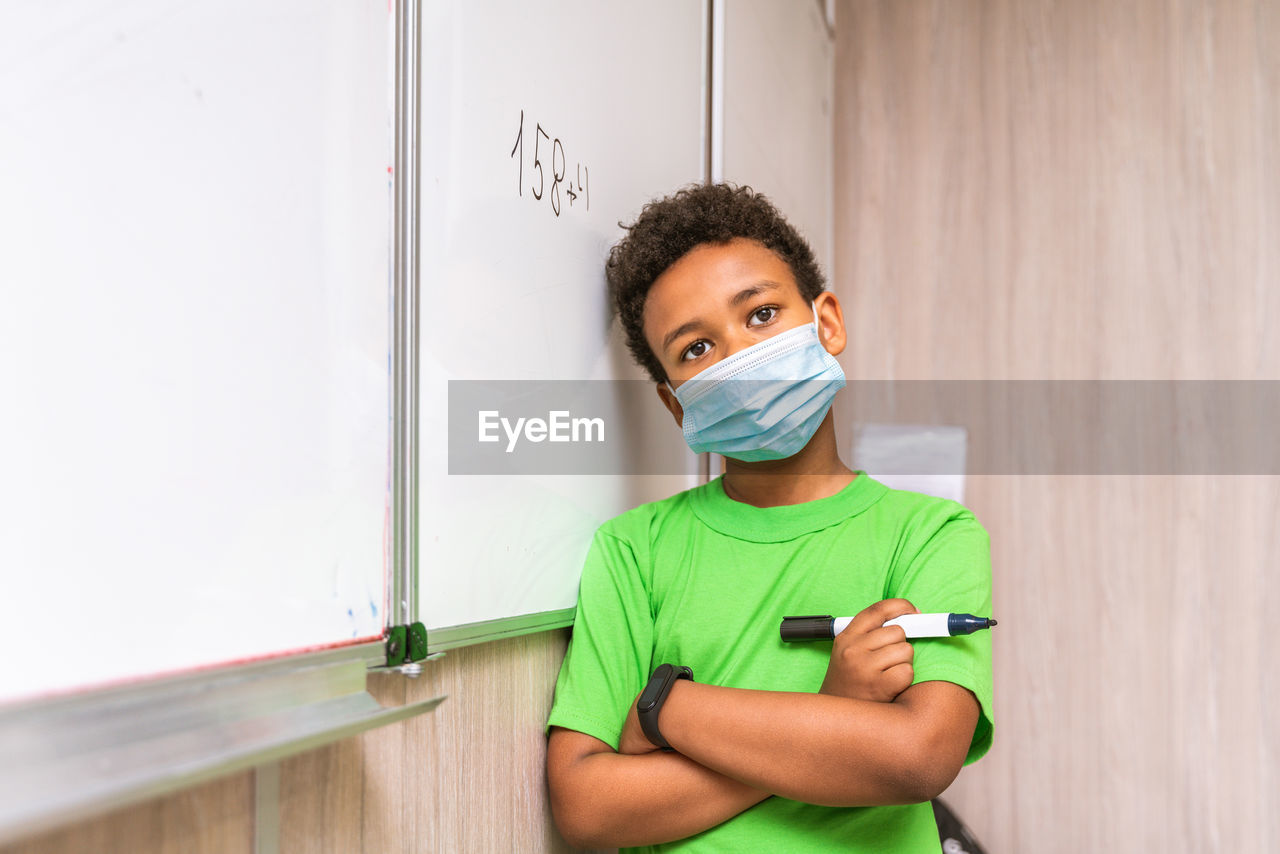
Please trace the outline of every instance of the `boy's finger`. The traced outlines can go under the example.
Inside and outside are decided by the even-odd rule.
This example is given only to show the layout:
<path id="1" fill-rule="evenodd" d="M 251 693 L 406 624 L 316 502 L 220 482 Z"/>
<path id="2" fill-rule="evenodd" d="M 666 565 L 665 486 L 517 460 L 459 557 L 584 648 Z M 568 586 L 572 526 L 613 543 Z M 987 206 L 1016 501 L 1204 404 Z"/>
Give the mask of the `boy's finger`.
<path id="1" fill-rule="evenodd" d="M 869 651 L 873 651 L 899 643 L 907 644 L 906 632 L 901 626 L 891 625 L 872 629 L 867 632 L 862 646 Z"/>
<path id="2" fill-rule="evenodd" d="M 905 664 L 912 665 L 914 656 L 914 649 L 909 643 L 904 643 L 887 646 L 875 651 L 873 659 L 875 668 L 880 671 L 887 671 L 896 666 Z"/>
<path id="3" fill-rule="evenodd" d="M 898 680 L 900 690 L 904 690 L 911 685 L 914 680 L 914 673 L 913 666 L 908 663 L 903 663 L 890 668 L 884 671 L 884 676 L 888 677 L 892 680 Z"/>
<path id="4" fill-rule="evenodd" d="M 918 612 L 914 605 L 906 599 L 898 598 L 880 600 L 869 606 L 859 613 L 850 623 L 849 630 L 859 633 L 865 633 L 882 626 L 884 622 L 905 614 L 910 614 Z"/>

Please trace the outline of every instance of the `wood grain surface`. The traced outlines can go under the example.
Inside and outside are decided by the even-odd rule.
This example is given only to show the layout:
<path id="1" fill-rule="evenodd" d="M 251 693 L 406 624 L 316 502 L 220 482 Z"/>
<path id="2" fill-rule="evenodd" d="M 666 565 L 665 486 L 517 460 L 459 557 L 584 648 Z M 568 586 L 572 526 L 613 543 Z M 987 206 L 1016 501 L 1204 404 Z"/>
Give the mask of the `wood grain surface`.
<path id="1" fill-rule="evenodd" d="M 245 772 L 167 796 L 155 799 L 0 848 L 1 854 L 253 854 L 254 805 L 253 773 Z"/>
<path id="2" fill-rule="evenodd" d="M 851 379 L 1280 379 L 1280 2 L 1223 2 L 990 0 L 849 0 L 837 14 L 835 288 L 845 306 L 852 344 L 842 360 Z M 1268 851 L 1280 835 L 1280 711 L 1276 683 L 1280 641 L 1271 616 L 1280 604 L 1280 477 L 969 476 L 966 499 L 991 534 L 995 591 L 996 742 L 988 758 L 964 771 L 946 796 L 991 851 Z"/>
<path id="3" fill-rule="evenodd" d="M 433 852 L 556 852 L 569 850 L 552 826 L 546 792 L 544 727 L 569 632 L 560 630 L 455 650 L 425 665 L 423 675 L 416 680 L 384 675 L 372 689 L 381 702 L 388 705 L 445 694 L 449 697 L 433 712 L 284 762 L 281 771 L 281 849 L 285 854 Z"/>

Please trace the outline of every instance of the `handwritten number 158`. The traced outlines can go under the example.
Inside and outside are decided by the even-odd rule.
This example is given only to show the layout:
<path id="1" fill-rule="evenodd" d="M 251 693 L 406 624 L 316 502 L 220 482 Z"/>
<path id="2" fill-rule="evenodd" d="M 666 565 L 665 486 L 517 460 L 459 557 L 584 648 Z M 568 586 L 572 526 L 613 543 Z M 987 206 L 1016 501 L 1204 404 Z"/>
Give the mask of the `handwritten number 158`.
<path id="1" fill-rule="evenodd" d="M 535 127 L 535 146 L 533 166 L 538 172 L 539 179 L 536 186 L 531 185 L 531 190 L 535 199 L 540 201 L 544 196 L 545 188 L 545 172 L 544 165 L 540 158 L 540 143 L 542 138 L 548 139 L 552 144 L 552 154 L 551 163 L 552 181 L 550 195 L 550 203 L 557 218 L 561 212 L 560 183 L 564 180 L 567 169 L 567 162 L 562 143 L 558 138 L 552 139 L 538 122 Z M 521 109 L 519 129 L 509 157 L 518 157 L 518 194 L 523 197 L 523 135 L 524 113 Z M 567 188 L 571 204 L 578 198 L 571 182 Z M 579 178 L 579 191 L 589 191 Z M 589 210 L 589 194 L 586 202 Z"/>

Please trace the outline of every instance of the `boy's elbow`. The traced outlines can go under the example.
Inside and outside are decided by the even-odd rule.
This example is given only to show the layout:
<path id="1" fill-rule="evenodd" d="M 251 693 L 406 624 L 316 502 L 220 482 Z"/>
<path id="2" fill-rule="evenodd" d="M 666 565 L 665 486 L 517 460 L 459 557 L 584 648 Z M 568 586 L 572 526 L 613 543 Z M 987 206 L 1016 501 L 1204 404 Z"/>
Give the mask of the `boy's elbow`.
<path id="1" fill-rule="evenodd" d="M 933 800 L 942 794 L 951 784 L 959 773 L 960 767 L 949 762 L 939 762 L 932 758 L 926 758 L 909 765 L 904 769 L 897 782 L 898 788 L 899 802 L 904 804 L 919 803 Z"/>
<path id="2" fill-rule="evenodd" d="M 914 762 L 900 758 L 895 767 L 880 775 L 879 784 L 869 798 L 865 788 L 865 781 L 850 781 L 850 794 L 838 806 L 908 805 L 931 801 L 947 789 L 957 776 L 959 769 L 927 761 Z"/>
<path id="3" fill-rule="evenodd" d="M 619 848 L 619 839 L 615 837 L 617 831 L 600 811 L 595 800 L 580 790 L 576 798 L 568 799 L 557 797 L 553 791 L 551 801 L 552 817 L 557 830 L 566 843 L 573 848 L 589 850 Z"/>
<path id="4" fill-rule="evenodd" d="M 963 765 L 967 746 L 961 747 L 942 734 L 923 734 L 904 750 L 895 783 L 902 803 L 918 803 L 933 800 L 943 793 L 957 777 Z"/>
<path id="5" fill-rule="evenodd" d="M 874 778 L 871 792 L 867 789 L 868 780 L 865 770 L 851 774 L 846 781 L 845 792 L 834 805 L 844 806 L 899 805 L 915 804 L 933 800 L 948 788 L 958 775 L 963 765 L 964 753 L 956 751 L 953 745 L 945 744 L 927 736 L 909 738 L 898 743 L 887 753 Z M 856 763 L 850 763 L 850 767 L 857 767 Z"/>
<path id="6" fill-rule="evenodd" d="M 933 800 L 950 786 L 963 767 L 980 711 L 976 700 L 968 690 L 947 682 L 929 682 L 912 686 L 899 700 L 905 699 L 905 726 L 899 732 L 899 741 L 893 752 L 896 758 L 892 774 L 897 803 L 918 803 Z"/>
<path id="7" fill-rule="evenodd" d="M 553 778 L 549 787 L 552 817 L 556 827 L 563 839 L 572 847 L 582 849 L 605 847 L 597 837 L 599 830 L 599 824 L 591 815 L 586 800 L 569 785 L 562 781 L 557 781 Z"/>
<path id="8" fill-rule="evenodd" d="M 880 806 L 916 804 L 933 800 L 948 788 L 958 774 L 958 769 L 940 766 L 936 763 L 904 761 L 900 758 L 894 767 L 880 774 L 872 790 L 868 792 L 866 776 L 848 780 L 844 792 L 831 800 L 830 806 Z"/>
<path id="9" fill-rule="evenodd" d="M 559 833 L 572 847 L 585 849 L 614 847 L 601 837 L 606 831 L 599 814 L 599 799 L 593 796 L 591 781 L 585 773 L 585 765 L 593 754 L 612 750 L 603 744 L 580 734 L 567 732 L 553 734 L 548 747 L 547 778 L 550 805 L 554 823 Z"/>
<path id="10" fill-rule="evenodd" d="M 564 841 L 570 846 L 577 849 L 590 849 L 606 847 L 592 834 L 589 822 L 583 821 L 581 817 L 571 810 L 556 809 L 553 805 L 553 816 L 556 827 Z"/>

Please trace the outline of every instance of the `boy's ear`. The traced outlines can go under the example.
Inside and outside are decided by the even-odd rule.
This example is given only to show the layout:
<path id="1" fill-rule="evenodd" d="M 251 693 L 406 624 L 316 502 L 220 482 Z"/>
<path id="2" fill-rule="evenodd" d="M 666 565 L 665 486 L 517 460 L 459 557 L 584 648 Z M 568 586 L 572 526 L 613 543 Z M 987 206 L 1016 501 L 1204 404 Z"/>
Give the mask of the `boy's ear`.
<path id="1" fill-rule="evenodd" d="M 820 341 L 828 352 L 833 355 L 839 355 L 846 347 L 847 339 L 842 310 L 838 298 L 829 291 L 823 291 L 814 301 L 817 317 L 817 327 Z"/>
<path id="2" fill-rule="evenodd" d="M 663 382 L 658 382 L 655 387 L 660 400 L 673 416 L 677 426 L 683 429 L 683 412 L 682 407 L 672 391 L 668 387 L 667 383 Z"/>

